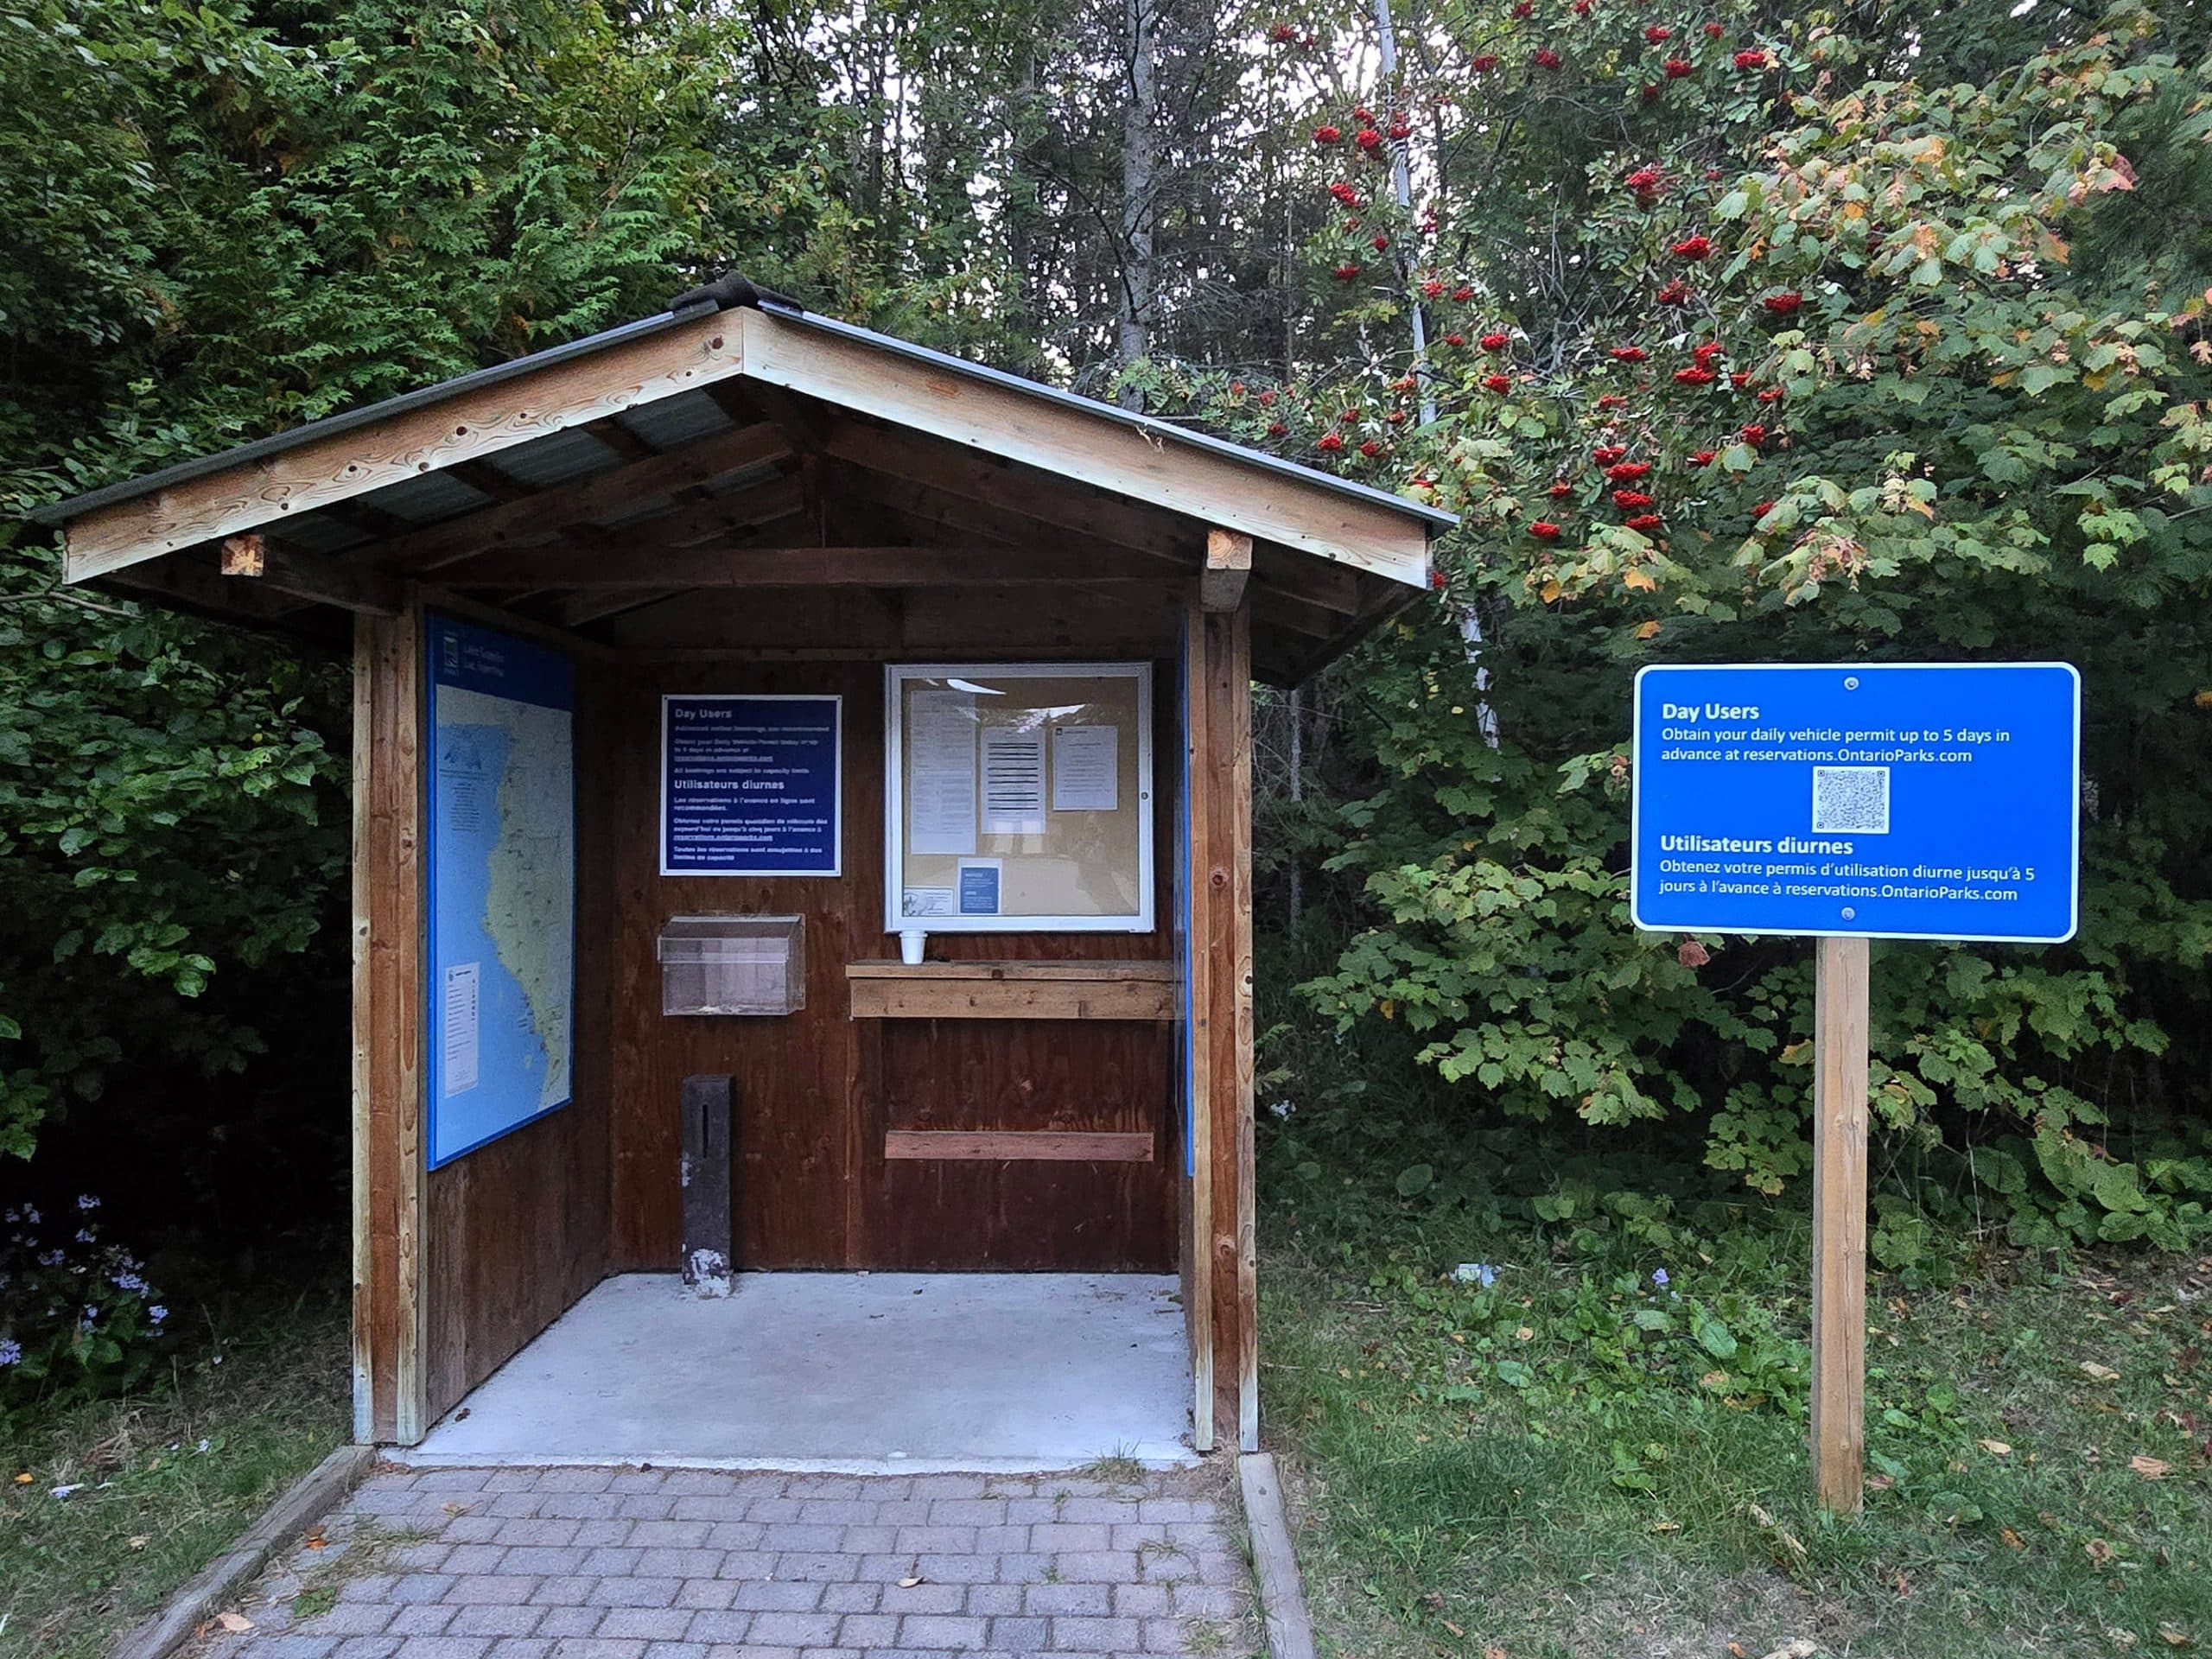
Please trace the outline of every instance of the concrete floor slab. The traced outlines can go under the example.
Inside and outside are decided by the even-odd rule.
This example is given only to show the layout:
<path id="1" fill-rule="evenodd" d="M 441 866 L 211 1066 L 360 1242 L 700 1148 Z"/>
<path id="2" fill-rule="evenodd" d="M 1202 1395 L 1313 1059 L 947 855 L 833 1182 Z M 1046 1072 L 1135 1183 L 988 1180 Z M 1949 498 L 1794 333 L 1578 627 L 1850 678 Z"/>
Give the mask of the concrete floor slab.
<path id="1" fill-rule="evenodd" d="M 621 1275 L 601 1283 L 402 1456 L 409 1463 L 461 1465 L 643 1463 L 680 1467 L 772 1468 L 841 1472 L 951 1471 L 1002 1471 L 1069 1468 L 1118 1454 L 1154 1465 L 1189 1461 L 1191 1383 L 1179 1282 L 1172 1276 L 1107 1274 L 748 1274 L 728 1300 L 698 1300 L 674 1275 Z"/>

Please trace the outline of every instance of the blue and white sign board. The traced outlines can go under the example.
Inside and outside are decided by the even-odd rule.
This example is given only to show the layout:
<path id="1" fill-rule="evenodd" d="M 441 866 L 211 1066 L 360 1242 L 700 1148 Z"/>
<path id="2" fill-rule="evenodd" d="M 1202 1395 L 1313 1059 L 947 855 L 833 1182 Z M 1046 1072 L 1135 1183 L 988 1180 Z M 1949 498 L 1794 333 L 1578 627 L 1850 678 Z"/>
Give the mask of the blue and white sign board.
<path id="1" fill-rule="evenodd" d="M 506 634 L 435 613 L 426 619 L 431 761 L 427 778 L 429 938 L 426 1028 L 429 1038 L 428 1162 L 434 1168 L 569 1103 L 575 937 L 572 666 L 564 656 Z"/>
<path id="2" fill-rule="evenodd" d="M 661 862 L 662 875 L 836 876 L 841 873 L 842 817 L 841 759 L 842 697 L 742 694 L 665 696 L 663 701 Z"/>
<path id="3" fill-rule="evenodd" d="M 1982 665 L 1649 666 L 1637 675 L 1632 760 L 1631 914 L 1637 926 L 1652 931 L 2056 943 L 2071 938 L 2078 924 L 2079 673 L 2064 663 Z"/>

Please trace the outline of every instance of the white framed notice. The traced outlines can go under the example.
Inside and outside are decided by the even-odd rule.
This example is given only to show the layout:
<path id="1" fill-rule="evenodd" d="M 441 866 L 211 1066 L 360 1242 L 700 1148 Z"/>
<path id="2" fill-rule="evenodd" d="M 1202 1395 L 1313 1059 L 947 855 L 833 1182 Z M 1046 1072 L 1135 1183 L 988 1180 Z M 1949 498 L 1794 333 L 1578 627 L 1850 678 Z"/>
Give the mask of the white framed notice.
<path id="1" fill-rule="evenodd" d="M 1142 663 L 893 664 L 886 672 L 886 931 L 923 927 L 930 932 L 1152 931 L 1155 925 L 1151 664 Z"/>

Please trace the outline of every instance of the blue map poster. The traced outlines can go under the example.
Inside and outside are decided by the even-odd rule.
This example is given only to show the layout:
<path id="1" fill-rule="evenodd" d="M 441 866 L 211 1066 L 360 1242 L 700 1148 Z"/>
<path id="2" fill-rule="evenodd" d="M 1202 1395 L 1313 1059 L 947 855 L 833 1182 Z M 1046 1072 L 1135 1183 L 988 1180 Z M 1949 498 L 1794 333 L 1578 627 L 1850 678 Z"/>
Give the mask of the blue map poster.
<path id="1" fill-rule="evenodd" d="M 840 768 L 842 699 L 836 696 L 711 694 L 667 696 L 663 700 L 661 874 L 745 876 L 835 876 L 840 874 L 842 805 Z"/>
<path id="2" fill-rule="evenodd" d="M 427 992 L 429 1165 L 434 1168 L 566 1104 L 571 1098 L 575 940 L 575 811 L 572 665 L 559 653 L 495 631 L 434 613 L 427 618 L 430 759 L 427 783 L 429 934 Z"/>

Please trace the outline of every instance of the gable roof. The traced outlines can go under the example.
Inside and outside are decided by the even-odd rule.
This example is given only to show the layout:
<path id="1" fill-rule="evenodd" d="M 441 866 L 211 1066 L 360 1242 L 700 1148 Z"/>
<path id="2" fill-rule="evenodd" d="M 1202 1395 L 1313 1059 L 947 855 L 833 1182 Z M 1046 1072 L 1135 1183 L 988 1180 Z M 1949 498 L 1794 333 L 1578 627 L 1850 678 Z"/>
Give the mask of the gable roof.
<path id="1" fill-rule="evenodd" d="M 339 612 L 396 610 L 408 586 L 491 593 L 508 612 L 594 633 L 690 589 L 1006 587 L 1126 602 L 1136 588 L 1198 575 L 1213 535 L 1227 537 L 1230 587 L 1249 569 L 1272 678 L 1309 672 L 1427 585 L 1429 538 L 1457 522 L 1452 514 L 1210 435 L 823 317 L 733 276 L 677 298 L 666 313 L 57 503 L 34 516 L 65 530 L 67 579 L 121 586 L 167 602 L 269 626 L 322 627 Z M 231 579 L 217 549 L 250 537 L 251 582 Z"/>
<path id="2" fill-rule="evenodd" d="M 1456 514 L 1179 424 L 1156 418 L 805 309 L 799 302 L 735 276 L 679 295 L 668 311 L 309 423 L 37 508 L 29 516 L 40 524 L 60 525 L 236 467 L 268 461 L 298 448 L 587 359 L 734 307 L 752 308 L 813 333 L 852 343 L 1087 417 L 1117 424 L 1155 442 L 1177 444 L 1405 515 L 1438 531 L 1457 526 Z"/>

